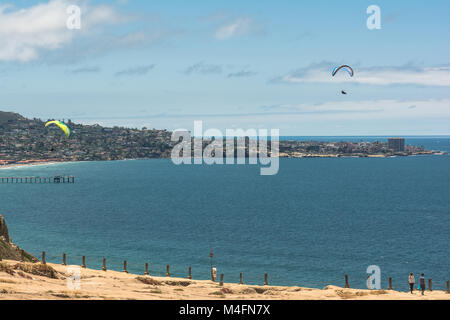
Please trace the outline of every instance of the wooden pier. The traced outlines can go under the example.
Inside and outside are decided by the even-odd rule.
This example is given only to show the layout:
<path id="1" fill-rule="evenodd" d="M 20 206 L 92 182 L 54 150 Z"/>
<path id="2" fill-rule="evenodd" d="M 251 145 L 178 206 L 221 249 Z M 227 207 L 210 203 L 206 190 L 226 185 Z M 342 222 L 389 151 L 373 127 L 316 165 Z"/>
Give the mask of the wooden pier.
<path id="1" fill-rule="evenodd" d="M 30 183 L 32 184 L 51 183 L 75 183 L 75 177 L 73 176 L 54 176 L 52 177 L 0 177 L 0 183 L 5 184 Z"/>

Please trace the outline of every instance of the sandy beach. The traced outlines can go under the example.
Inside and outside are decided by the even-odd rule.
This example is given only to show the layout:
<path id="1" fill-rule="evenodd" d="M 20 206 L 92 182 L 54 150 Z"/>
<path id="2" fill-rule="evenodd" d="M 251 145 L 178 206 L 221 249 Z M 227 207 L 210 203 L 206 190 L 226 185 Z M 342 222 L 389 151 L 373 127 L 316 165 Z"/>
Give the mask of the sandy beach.
<path id="1" fill-rule="evenodd" d="M 45 161 L 41 162 L 21 163 L 10 164 L 0 165 L 0 170 L 16 169 L 20 169 L 24 168 L 40 166 L 46 166 L 60 164 L 67 163 L 71 163 L 73 162 L 63 161 L 55 161 L 43 162 Z"/>
<path id="2" fill-rule="evenodd" d="M 373 290 L 347 289 L 331 285 L 321 289 L 298 287 L 242 285 L 235 283 L 224 283 L 223 286 L 208 280 L 191 280 L 179 278 L 146 276 L 114 271 L 105 271 L 82 268 L 78 266 L 65 266 L 47 263 L 46 265 L 19 262 L 10 260 L 2 260 L 0 264 L 0 300 L 126 300 L 130 299 L 137 300 L 269 300 L 450 300 L 450 295 L 442 291 L 426 291 L 423 297 L 419 291 L 412 293 L 390 290 Z M 81 279 L 78 287 L 72 276 L 73 271 L 80 270 Z"/>

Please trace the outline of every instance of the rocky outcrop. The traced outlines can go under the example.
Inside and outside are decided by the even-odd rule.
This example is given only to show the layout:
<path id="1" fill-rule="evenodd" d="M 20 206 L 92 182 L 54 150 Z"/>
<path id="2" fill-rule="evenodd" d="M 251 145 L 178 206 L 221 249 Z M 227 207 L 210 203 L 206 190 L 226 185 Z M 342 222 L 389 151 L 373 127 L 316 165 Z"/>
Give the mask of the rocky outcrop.
<path id="1" fill-rule="evenodd" d="M 30 254 L 17 246 L 12 242 L 9 235 L 8 230 L 4 217 L 0 214 L 0 260 L 4 259 L 31 262 L 37 262 L 38 260 Z"/>
<path id="2" fill-rule="evenodd" d="M 9 243 L 10 242 L 9 235 L 5 220 L 4 219 L 2 215 L 0 215 L 0 239 L 1 239 Z"/>

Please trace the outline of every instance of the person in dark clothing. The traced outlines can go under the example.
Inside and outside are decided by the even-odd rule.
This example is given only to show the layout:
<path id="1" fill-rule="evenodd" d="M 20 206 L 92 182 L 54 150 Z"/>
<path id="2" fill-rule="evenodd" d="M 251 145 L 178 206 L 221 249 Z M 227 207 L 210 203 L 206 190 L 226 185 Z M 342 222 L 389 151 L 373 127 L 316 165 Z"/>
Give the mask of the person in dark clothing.
<path id="1" fill-rule="evenodd" d="M 422 272 L 420 279 L 419 278 L 420 289 L 422 293 L 422 295 L 424 295 L 425 287 L 425 278 L 423 273 Z"/>

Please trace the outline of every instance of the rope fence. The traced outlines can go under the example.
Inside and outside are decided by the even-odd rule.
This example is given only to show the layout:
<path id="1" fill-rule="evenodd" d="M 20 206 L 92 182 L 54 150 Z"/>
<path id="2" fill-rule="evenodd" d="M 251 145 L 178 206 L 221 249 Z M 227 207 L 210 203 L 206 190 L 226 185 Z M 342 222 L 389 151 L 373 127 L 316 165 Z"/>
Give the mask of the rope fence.
<path id="1" fill-rule="evenodd" d="M 88 268 L 102 270 L 106 272 L 108 270 L 121 271 L 126 273 L 130 272 L 146 276 L 169 277 L 183 278 L 192 279 L 192 268 L 189 264 L 185 270 L 181 272 L 179 266 L 176 271 L 172 270 L 169 264 L 165 265 L 157 264 L 153 265 L 149 262 L 140 264 L 132 263 L 128 261 L 115 258 L 110 258 L 95 256 L 71 255 L 64 253 L 60 255 L 53 255 L 42 251 L 40 263 L 45 264 L 48 262 L 64 265 L 78 265 L 83 268 Z M 432 279 L 427 279 L 426 284 L 427 284 L 426 291 L 433 291 L 435 287 L 445 288 L 446 293 L 450 293 L 450 281 L 435 281 Z M 389 276 L 388 281 L 388 290 L 394 290 L 396 283 L 394 283 L 393 278 Z M 349 277 L 346 273 L 344 276 L 344 288 L 351 288 Z M 269 275 L 265 272 L 263 282 L 265 286 L 269 285 Z M 242 271 L 239 275 L 239 284 L 245 284 Z M 220 276 L 219 285 L 223 287 L 224 279 L 223 272 Z M 212 276 L 212 281 L 216 282 L 216 277 Z"/>
<path id="2" fill-rule="evenodd" d="M 145 275 L 161 277 L 192 278 L 192 270 L 191 266 L 187 266 L 185 271 L 180 271 L 179 266 L 175 272 L 170 265 L 165 265 L 157 264 L 153 265 L 149 262 L 139 264 L 123 259 L 95 256 L 71 255 L 64 253 L 60 255 L 49 254 L 46 252 L 42 252 L 40 262 L 44 264 L 48 262 L 51 263 L 65 265 L 76 265 L 85 268 L 108 271 L 109 270 L 126 272 L 127 273 L 135 273 L 139 275 Z"/>

